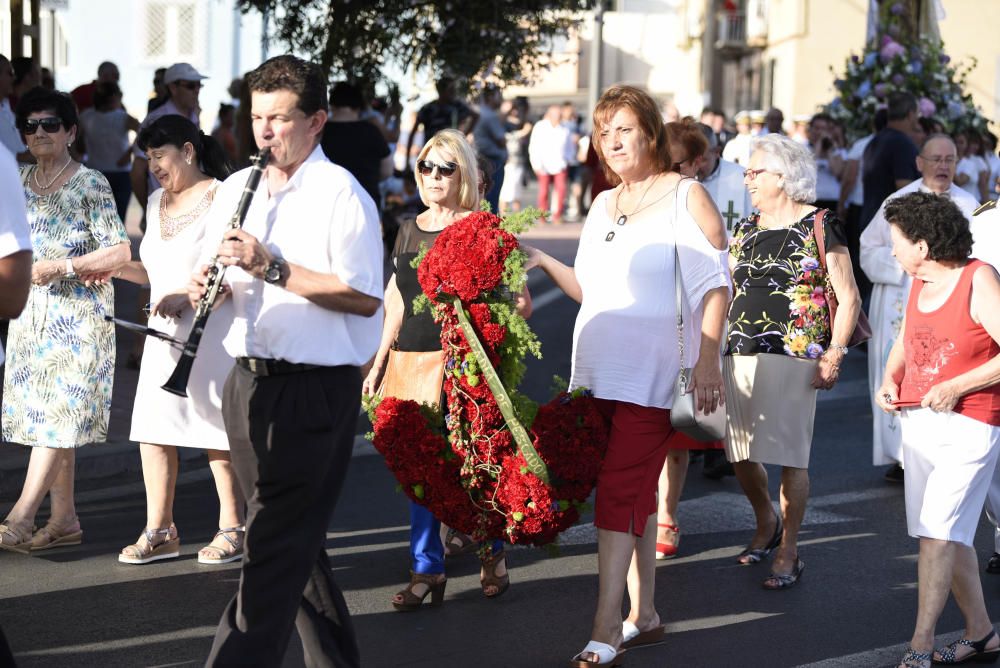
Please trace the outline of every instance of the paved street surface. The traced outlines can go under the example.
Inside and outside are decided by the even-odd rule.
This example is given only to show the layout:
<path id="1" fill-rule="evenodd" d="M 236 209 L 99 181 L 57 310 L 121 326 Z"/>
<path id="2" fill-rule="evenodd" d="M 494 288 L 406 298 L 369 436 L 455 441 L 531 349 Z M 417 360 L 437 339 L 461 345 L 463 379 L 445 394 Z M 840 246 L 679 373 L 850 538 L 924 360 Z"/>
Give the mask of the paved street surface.
<path id="1" fill-rule="evenodd" d="M 629 667 L 828 666 L 894 666 L 910 633 L 916 609 L 916 541 L 906 536 L 902 487 L 888 484 L 870 463 L 870 411 L 866 393 L 864 352 L 851 351 L 839 387 L 820 397 L 812 456 L 812 498 L 802 534 L 801 556 L 807 566 L 799 587 L 774 593 L 761 588 L 768 566 L 742 567 L 733 561 L 752 534 L 752 514 L 734 479 L 707 481 L 693 465 L 678 516 L 683 534 L 679 558 L 658 565 L 656 604 L 670 631 L 665 644 L 628 653 L 623 659 Z M 199 666 L 205 660 L 220 613 L 237 586 L 238 565 L 212 567 L 197 564 L 195 552 L 213 536 L 218 505 L 204 458 L 185 462 L 177 491 L 176 520 L 182 540 L 182 558 L 139 567 L 117 563 L 116 552 L 137 537 L 144 523 L 144 496 L 137 472 L 81 481 L 78 491 L 79 511 L 85 532 L 85 544 L 32 557 L 0 552 L 0 620 L 21 666 Z M 588 639 L 597 581 L 595 533 L 588 520 L 567 532 L 557 555 L 534 549 L 513 549 L 510 554 L 513 587 L 494 602 L 481 596 L 475 556 L 450 560 L 445 605 L 408 614 L 395 613 L 388 601 L 408 580 L 408 506 L 380 458 L 361 443 L 328 534 L 328 552 L 351 609 L 366 667 L 562 666 Z M 554 292 L 546 278 L 532 278 L 536 311 L 531 323 L 543 341 L 544 360 L 531 363 L 524 389 L 537 400 L 545 400 L 553 373 L 567 377 L 575 305 Z M 119 367 L 112 440 L 126 441 L 135 372 Z M 568 261 L 575 251 L 574 226 L 566 225 L 531 241 Z M 1000 620 L 1000 576 L 985 576 L 986 595 L 994 618 Z M 949 635 L 961 629 L 961 618 L 950 602 L 938 631 Z M 293 636 L 284 665 L 303 665 L 297 638 Z M 981 561 L 991 553 L 990 534 L 982 524 L 978 544 Z M 20 483 L 0 491 L 0 512 L 7 512 Z M 616 355 L 616 341 L 607 341 L 607 354 Z M 137 452 L 125 452 L 134 465 L 139 462 Z"/>

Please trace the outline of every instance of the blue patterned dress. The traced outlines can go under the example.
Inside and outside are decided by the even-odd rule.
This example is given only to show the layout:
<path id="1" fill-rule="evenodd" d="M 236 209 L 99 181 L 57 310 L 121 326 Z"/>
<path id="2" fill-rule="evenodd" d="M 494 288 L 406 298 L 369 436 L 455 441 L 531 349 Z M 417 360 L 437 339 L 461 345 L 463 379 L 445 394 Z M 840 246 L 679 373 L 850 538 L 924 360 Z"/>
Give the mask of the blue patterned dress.
<path id="1" fill-rule="evenodd" d="M 10 323 L 3 395 L 2 432 L 4 441 L 42 447 L 75 448 L 88 443 L 105 441 L 110 414 L 115 358 L 114 326 L 102 319 L 105 314 L 113 315 L 114 292 L 111 283 L 87 287 L 77 279 L 58 279 L 45 286 L 32 286 L 24 313 Z M 38 195 L 27 186 L 35 168 L 27 165 L 21 172 L 35 260 L 63 260 L 129 241 L 117 212 L 112 192 L 103 174 L 82 166 L 61 189 L 47 195 Z"/>

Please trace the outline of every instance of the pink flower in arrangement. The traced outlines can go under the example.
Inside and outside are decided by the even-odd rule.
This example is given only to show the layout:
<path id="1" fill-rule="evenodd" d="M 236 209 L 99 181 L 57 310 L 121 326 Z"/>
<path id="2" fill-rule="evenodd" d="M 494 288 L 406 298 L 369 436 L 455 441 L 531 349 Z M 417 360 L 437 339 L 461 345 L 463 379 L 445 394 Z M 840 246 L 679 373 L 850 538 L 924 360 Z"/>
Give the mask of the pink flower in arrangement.
<path id="1" fill-rule="evenodd" d="M 883 40 L 883 45 L 880 51 L 881 59 L 885 62 L 887 62 L 898 56 L 906 55 L 906 48 L 897 42 L 886 36 Z"/>
<path id="2" fill-rule="evenodd" d="M 826 306 L 827 303 L 825 295 L 825 291 L 823 287 L 817 287 L 813 289 L 811 296 L 812 303 L 819 307 Z"/>
<path id="3" fill-rule="evenodd" d="M 936 104 L 927 97 L 921 97 L 918 102 L 918 105 L 920 116 L 925 117 L 932 117 L 936 111 Z"/>

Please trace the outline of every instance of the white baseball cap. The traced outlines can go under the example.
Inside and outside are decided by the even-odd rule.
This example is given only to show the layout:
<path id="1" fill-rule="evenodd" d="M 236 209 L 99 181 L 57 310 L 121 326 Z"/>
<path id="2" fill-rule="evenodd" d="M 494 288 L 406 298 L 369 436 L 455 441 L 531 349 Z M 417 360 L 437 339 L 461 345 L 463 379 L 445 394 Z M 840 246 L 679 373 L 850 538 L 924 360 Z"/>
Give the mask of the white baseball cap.
<path id="1" fill-rule="evenodd" d="M 172 65 L 167 69 L 164 75 L 164 85 L 178 81 L 199 81 L 208 77 L 198 72 L 190 63 L 180 62 Z"/>

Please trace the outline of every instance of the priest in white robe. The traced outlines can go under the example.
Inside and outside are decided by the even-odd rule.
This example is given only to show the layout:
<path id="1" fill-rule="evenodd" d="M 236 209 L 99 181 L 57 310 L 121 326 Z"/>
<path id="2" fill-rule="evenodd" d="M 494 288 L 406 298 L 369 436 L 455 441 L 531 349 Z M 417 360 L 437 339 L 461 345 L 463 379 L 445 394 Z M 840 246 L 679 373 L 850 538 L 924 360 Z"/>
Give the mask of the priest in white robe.
<path id="1" fill-rule="evenodd" d="M 745 167 L 721 158 L 717 136 L 711 128 L 703 124 L 699 125 L 708 142 L 708 147 L 698 165 L 697 177 L 709 194 L 719 210 L 725 224 L 728 237 L 732 239 L 733 230 L 737 222 L 749 216 L 753 209 L 748 191 L 744 182 Z"/>
<path id="2" fill-rule="evenodd" d="M 902 459 L 899 413 L 887 414 L 874 404 L 874 392 L 880 387 L 889 352 L 899 332 L 908 299 L 911 280 L 893 256 L 888 222 L 884 216 L 885 202 L 860 236 L 860 260 L 862 269 L 874 285 L 872 295 L 869 316 L 873 334 L 868 344 L 868 376 L 872 400 L 873 426 L 873 465 L 892 465 L 886 476 L 887 480 L 902 482 L 901 467 L 905 465 Z M 948 135 L 936 134 L 926 140 L 916 160 L 917 168 L 923 176 L 889 196 L 886 201 L 911 192 L 919 191 L 949 196 L 970 220 L 979 203 L 974 198 L 953 183 L 957 160 L 956 146 Z"/>

